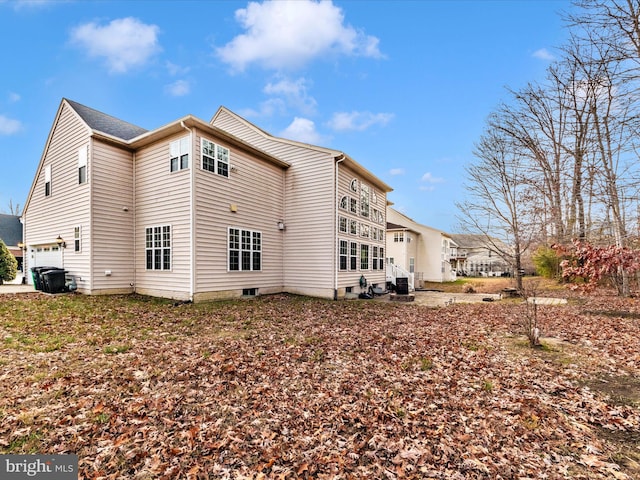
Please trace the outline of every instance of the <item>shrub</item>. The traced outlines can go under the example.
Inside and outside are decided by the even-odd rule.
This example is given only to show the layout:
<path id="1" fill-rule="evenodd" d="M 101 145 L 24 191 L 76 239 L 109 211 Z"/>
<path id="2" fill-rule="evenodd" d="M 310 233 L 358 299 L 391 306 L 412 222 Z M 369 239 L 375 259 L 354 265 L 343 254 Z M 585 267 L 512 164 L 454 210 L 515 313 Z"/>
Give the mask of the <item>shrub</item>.
<path id="1" fill-rule="evenodd" d="M 0 239 L 0 285 L 5 281 L 9 281 L 14 280 L 17 274 L 17 261 L 15 257 L 10 252 L 3 241 Z"/>
<path id="2" fill-rule="evenodd" d="M 533 255 L 533 260 L 537 274 L 545 278 L 556 279 L 561 279 L 561 270 L 560 263 L 562 259 L 560 258 L 555 250 L 549 247 L 543 245 L 538 248 Z"/>

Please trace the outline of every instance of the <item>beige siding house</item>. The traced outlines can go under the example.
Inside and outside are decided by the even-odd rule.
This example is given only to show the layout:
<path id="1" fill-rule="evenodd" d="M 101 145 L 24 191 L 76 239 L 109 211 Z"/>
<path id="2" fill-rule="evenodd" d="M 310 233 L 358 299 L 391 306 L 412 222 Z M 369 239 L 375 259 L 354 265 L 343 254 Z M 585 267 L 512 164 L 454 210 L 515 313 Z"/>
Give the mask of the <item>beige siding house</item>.
<path id="1" fill-rule="evenodd" d="M 189 115 L 157 129 L 148 131 L 65 98 L 60 104 L 25 206 L 23 216 L 26 248 L 25 267 L 51 266 L 63 267 L 82 293 L 95 294 L 136 292 L 156 296 L 193 301 L 282 292 L 337 298 L 357 289 L 361 275 L 371 284 L 384 284 L 384 215 L 389 187 L 341 152 L 273 137 L 223 107 L 209 123 Z M 354 209 L 340 208 L 345 197 L 356 202 Z M 356 230 L 341 230 L 345 222 Z M 345 242 L 349 251 L 343 256 Z"/>
<path id="2" fill-rule="evenodd" d="M 405 276 L 409 278 L 410 287 L 420 288 L 423 281 L 438 282 L 454 281 L 456 277 L 456 245 L 451 236 L 441 231 L 418 223 L 393 208 L 387 208 L 387 255 L 388 261 L 387 270 L 389 281 L 393 281 L 393 276 Z"/>

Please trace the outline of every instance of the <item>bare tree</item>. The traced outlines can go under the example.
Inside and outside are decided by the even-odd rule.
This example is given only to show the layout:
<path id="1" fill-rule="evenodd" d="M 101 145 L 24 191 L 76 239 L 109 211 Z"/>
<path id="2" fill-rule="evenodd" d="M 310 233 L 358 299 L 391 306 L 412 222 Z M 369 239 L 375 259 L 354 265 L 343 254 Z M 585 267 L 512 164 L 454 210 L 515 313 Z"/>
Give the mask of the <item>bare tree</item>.
<path id="1" fill-rule="evenodd" d="M 468 199 L 457 205 L 461 213 L 459 219 L 464 230 L 473 233 L 483 235 L 486 243 L 514 268 L 517 289 L 522 291 L 522 256 L 529 247 L 534 236 L 537 208 L 534 208 L 536 195 L 528 179 L 531 172 L 526 157 L 519 155 L 509 137 L 500 129 L 495 127 L 497 120 L 495 115 L 486 132 L 477 144 L 474 154 L 478 161 L 466 167 Z"/>
<path id="2" fill-rule="evenodd" d="M 9 200 L 9 204 L 8 206 L 10 215 L 14 215 L 18 216 L 21 215 L 21 207 L 19 203 L 17 203 L 14 205 L 12 200 L 10 198 Z"/>

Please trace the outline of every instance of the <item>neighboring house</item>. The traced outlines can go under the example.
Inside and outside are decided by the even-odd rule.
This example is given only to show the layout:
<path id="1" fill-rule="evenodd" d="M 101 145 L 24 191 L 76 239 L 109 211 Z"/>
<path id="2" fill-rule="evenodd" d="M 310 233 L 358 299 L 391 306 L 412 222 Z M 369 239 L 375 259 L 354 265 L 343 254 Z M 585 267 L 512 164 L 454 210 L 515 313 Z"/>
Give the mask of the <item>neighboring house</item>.
<path id="1" fill-rule="evenodd" d="M 22 240 L 23 230 L 21 221 L 19 216 L 4 214 L 0 214 L 0 240 L 2 240 L 16 259 L 18 263 L 18 272 L 16 278 L 12 283 L 21 283 L 24 275 L 23 270 L 23 245 Z"/>
<path id="2" fill-rule="evenodd" d="M 64 98 L 56 115 L 24 209 L 25 241 L 28 253 L 27 266 L 62 266 L 74 279 L 80 292 L 95 294 L 136 292 L 155 296 L 194 301 L 283 292 L 338 298 L 355 289 L 362 274 L 374 283 L 384 283 L 384 221 L 373 214 L 383 217 L 390 188 L 342 152 L 275 138 L 222 107 L 210 123 L 188 115 L 151 132 Z M 357 202 L 356 212 L 341 209 L 341 198 L 351 195 Z M 357 222 L 357 236 L 342 231 L 343 218 Z M 363 236 L 375 226 L 376 236 Z"/>
<path id="3" fill-rule="evenodd" d="M 387 211 L 387 270 L 389 281 L 393 281 L 393 276 L 409 276 L 410 287 L 420 288 L 425 281 L 436 282 L 447 282 L 456 280 L 456 244 L 450 235 L 441 231 L 418 223 L 394 209 L 389 207 Z"/>
<path id="4" fill-rule="evenodd" d="M 512 273 L 512 269 L 509 265 L 499 254 L 493 246 L 489 243 L 484 235 L 466 234 L 452 234 L 451 236 L 458 246 L 458 274 L 466 276 L 496 276 L 509 275 Z M 506 251 L 506 246 L 500 243 L 504 251 Z M 493 242 L 500 242 L 494 238 Z"/>

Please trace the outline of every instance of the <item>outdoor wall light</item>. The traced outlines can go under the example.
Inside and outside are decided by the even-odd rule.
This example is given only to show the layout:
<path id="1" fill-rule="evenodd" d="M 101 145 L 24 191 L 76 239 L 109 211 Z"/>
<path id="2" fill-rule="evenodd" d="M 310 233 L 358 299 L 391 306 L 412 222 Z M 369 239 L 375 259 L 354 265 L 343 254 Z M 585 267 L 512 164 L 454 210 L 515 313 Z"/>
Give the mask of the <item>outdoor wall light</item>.
<path id="1" fill-rule="evenodd" d="M 60 248 L 66 248 L 66 243 L 62 237 L 60 236 L 62 235 L 58 235 L 58 237 L 56 238 L 56 242 Z"/>
<path id="2" fill-rule="evenodd" d="M 281 220 L 282 221 L 278 221 L 277 225 L 279 230 L 285 230 L 285 225 L 283 221 Z"/>
<path id="3" fill-rule="evenodd" d="M 25 246 L 23 242 L 18 242 L 17 245 L 18 248 L 22 250 L 26 249 L 25 248 Z"/>

